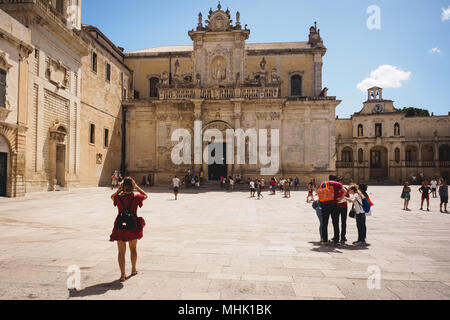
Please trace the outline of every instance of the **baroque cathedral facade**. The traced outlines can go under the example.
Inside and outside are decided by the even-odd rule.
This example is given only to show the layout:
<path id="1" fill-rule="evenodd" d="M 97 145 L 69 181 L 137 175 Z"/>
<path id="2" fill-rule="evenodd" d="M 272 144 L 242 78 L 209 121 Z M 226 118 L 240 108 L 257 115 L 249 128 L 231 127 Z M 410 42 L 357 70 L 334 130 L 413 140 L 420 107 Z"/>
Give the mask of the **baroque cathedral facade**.
<path id="1" fill-rule="evenodd" d="M 350 119 L 336 119 L 335 111 L 341 101 L 328 95 L 322 84 L 323 57 L 327 51 L 316 25 L 310 27 L 306 42 L 248 43 L 250 32 L 246 25 L 242 26 L 239 11 L 234 14 L 218 5 L 216 10 L 210 10 L 206 20 L 200 12 L 196 27 L 187 33 L 193 45 L 151 48 L 127 53 L 113 43 L 97 27 L 81 24 L 81 0 L 0 0 L 0 196 L 22 196 L 28 192 L 109 185 L 112 174 L 116 169 L 137 179 L 151 174 L 153 182 L 165 185 L 174 174 L 184 175 L 188 169 L 204 170 L 206 180 L 215 180 L 221 175 L 240 175 L 245 178 L 260 176 L 261 165 L 251 163 L 209 164 L 204 161 L 195 164 L 175 165 L 170 155 L 177 142 L 170 139 L 174 130 L 184 128 L 190 133 L 194 144 L 194 123 L 202 122 L 201 132 L 212 128 L 222 132 L 228 130 L 279 129 L 279 168 L 277 176 L 298 177 L 304 181 L 311 178 L 323 179 L 333 172 L 360 181 L 383 180 L 398 182 L 407 179 L 410 174 L 449 175 L 449 116 L 414 118 L 407 118 L 395 108 L 391 100 L 383 100 L 380 88 L 372 88 L 362 110 Z M 208 147 L 209 141 L 200 141 L 202 149 Z M 252 144 L 246 139 L 247 153 Z"/>

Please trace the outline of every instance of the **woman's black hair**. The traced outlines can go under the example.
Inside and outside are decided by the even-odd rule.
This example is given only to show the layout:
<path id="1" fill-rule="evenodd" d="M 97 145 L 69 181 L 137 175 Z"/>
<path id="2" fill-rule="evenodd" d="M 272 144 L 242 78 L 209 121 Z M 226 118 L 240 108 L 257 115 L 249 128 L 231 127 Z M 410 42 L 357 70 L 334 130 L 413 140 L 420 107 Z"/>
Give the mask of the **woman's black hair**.
<path id="1" fill-rule="evenodd" d="M 122 189 L 123 193 L 132 193 L 134 189 L 133 186 L 132 179 L 133 178 L 127 177 L 123 180 Z"/>

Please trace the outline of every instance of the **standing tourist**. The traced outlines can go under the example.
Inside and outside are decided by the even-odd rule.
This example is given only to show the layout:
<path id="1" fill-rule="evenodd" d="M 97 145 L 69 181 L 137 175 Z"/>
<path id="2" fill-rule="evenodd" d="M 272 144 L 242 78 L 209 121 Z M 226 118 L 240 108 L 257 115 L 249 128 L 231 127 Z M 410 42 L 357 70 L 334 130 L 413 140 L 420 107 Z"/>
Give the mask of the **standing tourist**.
<path id="1" fill-rule="evenodd" d="M 323 232 L 323 220 L 322 209 L 322 205 L 320 201 L 318 200 L 314 201 L 314 198 L 313 201 L 313 208 L 315 208 L 317 216 L 319 220 L 319 226 L 320 242 L 322 243 L 324 242 L 323 237 L 322 230 Z"/>
<path id="2" fill-rule="evenodd" d="M 346 200 L 353 204 L 352 210 L 354 210 L 356 215 L 356 221 L 358 232 L 358 240 L 352 243 L 355 245 L 366 245 L 366 235 L 367 231 L 366 226 L 366 214 L 363 208 L 363 200 L 365 197 L 356 184 L 349 187 L 349 191 L 350 197 L 346 197 Z"/>
<path id="3" fill-rule="evenodd" d="M 300 182 L 298 176 L 296 176 L 296 178 L 294 180 L 295 187 L 295 191 L 298 191 L 299 189 L 299 184 Z"/>
<path id="4" fill-rule="evenodd" d="M 331 215 L 338 210 L 337 203 L 341 201 L 346 195 L 346 192 L 342 184 L 336 181 L 337 177 L 333 175 L 329 175 L 329 182 L 322 182 L 321 186 L 317 192 L 319 199 L 322 203 L 323 225 L 323 229 L 322 233 L 324 242 L 326 245 L 328 242 L 328 222 Z M 335 243 L 337 243 L 335 238 Z"/>
<path id="5" fill-rule="evenodd" d="M 258 199 L 263 198 L 262 191 L 262 182 L 261 180 L 257 180 L 257 195 Z"/>
<path id="6" fill-rule="evenodd" d="M 137 241 L 143 238 L 143 229 L 145 226 L 145 220 L 141 217 L 137 217 L 137 206 L 142 207 L 143 203 L 148 197 L 144 191 L 138 186 L 132 178 L 127 177 L 119 187 L 117 192 L 112 195 L 111 198 L 119 213 L 114 224 L 114 228 L 110 237 L 110 242 L 117 241 L 118 249 L 118 262 L 121 273 L 120 281 L 126 281 L 125 265 L 126 243 L 129 242 L 130 255 L 132 267 L 132 276 L 136 275 L 139 271 L 136 269 L 137 255 Z M 135 195 L 133 190 L 137 190 L 139 194 Z"/>
<path id="7" fill-rule="evenodd" d="M 118 183 L 118 178 L 116 173 L 115 171 L 111 177 L 111 188 L 114 189 L 117 187 Z"/>
<path id="8" fill-rule="evenodd" d="M 248 178 L 250 179 L 249 185 L 250 191 L 250 197 L 254 197 L 255 195 L 255 181 L 254 183 L 253 179 Z"/>
<path id="9" fill-rule="evenodd" d="M 339 229 L 339 217 L 341 221 L 340 239 L 341 243 L 341 244 L 345 244 L 347 242 L 346 235 L 346 226 L 348 210 L 347 200 L 344 198 L 337 203 L 338 211 L 337 209 L 338 214 L 334 216 L 337 221 L 333 221 L 333 225 L 337 224 L 337 228 Z M 338 177 L 337 181 L 341 183 L 343 183 L 343 179 L 342 177 Z M 345 192 L 348 193 L 348 189 L 344 187 Z M 339 236 L 338 232 L 337 236 Z M 333 215 L 332 218 L 333 220 Z M 335 236 L 336 237 L 336 233 Z"/>
<path id="10" fill-rule="evenodd" d="M 231 191 L 234 191 L 234 186 L 235 182 L 232 177 L 231 175 L 230 177 L 230 187 Z"/>
<path id="11" fill-rule="evenodd" d="M 151 174 L 148 174 L 147 179 L 148 186 L 151 186 L 152 184 Z"/>
<path id="12" fill-rule="evenodd" d="M 144 175 L 141 181 L 142 186 L 145 187 L 147 183 L 147 180 L 145 176 Z"/>
<path id="13" fill-rule="evenodd" d="M 433 198 L 437 198 L 437 191 L 438 183 L 434 177 L 430 182 L 431 191 L 433 196 Z"/>
<path id="14" fill-rule="evenodd" d="M 429 209 L 429 195 L 431 190 L 426 181 L 424 181 L 423 180 L 422 185 L 419 189 L 419 191 L 421 194 L 421 206 L 420 210 L 423 210 L 423 205 L 425 199 L 427 202 L 427 211 L 431 211 Z"/>
<path id="15" fill-rule="evenodd" d="M 180 180 L 176 175 L 172 180 L 173 187 L 175 198 L 175 200 L 177 200 L 180 184 Z"/>
<path id="16" fill-rule="evenodd" d="M 450 213 L 447 211 L 448 197 L 448 186 L 445 180 L 442 180 L 442 182 L 440 186 L 439 187 L 440 205 L 440 212 L 443 213 Z M 444 207 L 444 211 L 443 212 L 442 207 Z"/>
<path id="17" fill-rule="evenodd" d="M 404 199 L 404 209 L 402 210 L 409 211 L 411 210 L 408 208 L 409 200 L 410 202 L 411 189 L 408 182 L 405 182 L 405 183 L 402 190 L 401 198 Z"/>
<path id="18" fill-rule="evenodd" d="M 314 184 L 312 179 L 311 179 L 307 186 L 308 192 L 306 202 L 309 203 L 309 201 L 310 197 L 313 202 L 314 200 L 314 193 L 313 195 L 314 189 Z"/>

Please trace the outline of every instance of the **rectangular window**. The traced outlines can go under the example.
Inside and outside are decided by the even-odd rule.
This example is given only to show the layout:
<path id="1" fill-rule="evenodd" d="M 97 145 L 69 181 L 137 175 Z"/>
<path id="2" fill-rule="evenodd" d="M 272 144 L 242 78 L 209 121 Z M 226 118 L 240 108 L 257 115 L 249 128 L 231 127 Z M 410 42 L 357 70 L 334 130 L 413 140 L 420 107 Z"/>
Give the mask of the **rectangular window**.
<path id="1" fill-rule="evenodd" d="M 106 65 L 106 79 L 109 83 L 111 80 L 111 66 L 108 62 Z"/>
<path id="2" fill-rule="evenodd" d="M 91 123 L 90 126 L 90 139 L 89 137 L 90 144 L 95 144 L 95 124 Z"/>
<path id="3" fill-rule="evenodd" d="M 104 146 L 106 149 L 109 145 L 109 129 L 105 128 L 104 131 Z"/>
<path id="4" fill-rule="evenodd" d="M 127 90 L 125 89 L 123 89 L 123 99 L 127 99 Z"/>
<path id="5" fill-rule="evenodd" d="M 97 54 L 94 52 L 92 52 L 92 70 L 93 72 L 97 72 Z"/>
<path id="6" fill-rule="evenodd" d="M 375 124 L 375 136 L 378 137 L 382 137 L 382 124 Z"/>
<path id="7" fill-rule="evenodd" d="M 0 69 L 0 107 L 6 107 L 6 71 L 2 69 Z"/>

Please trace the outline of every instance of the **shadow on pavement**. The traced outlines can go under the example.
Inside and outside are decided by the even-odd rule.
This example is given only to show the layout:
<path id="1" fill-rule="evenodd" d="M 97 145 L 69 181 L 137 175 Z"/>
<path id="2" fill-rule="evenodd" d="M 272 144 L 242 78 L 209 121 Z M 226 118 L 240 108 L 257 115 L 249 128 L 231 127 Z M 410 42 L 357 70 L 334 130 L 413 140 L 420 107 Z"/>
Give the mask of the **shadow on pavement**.
<path id="1" fill-rule="evenodd" d="M 311 249 L 311 251 L 318 252 L 324 252 L 328 253 L 329 252 L 342 253 L 342 250 L 358 250 L 356 251 L 368 250 L 370 246 L 370 244 L 363 245 L 357 246 L 359 245 L 354 245 L 344 244 L 346 245 L 339 244 L 329 243 L 326 245 L 322 244 L 319 242 L 308 242 L 311 244 L 315 246 L 315 247 Z"/>
<path id="2" fill-rule="evenodd" d="M 85 288 L 79 291 L 75 289 L 69 289 L 69 298 L 76 297 L 85 297 L 89 296 L 102 295 L 111 290 L 120 290 L 124 287 L 122 282 L 118 281 L 120 280 L 116 280 L 112 282 L 98 284 L 88 287 Z"/>

